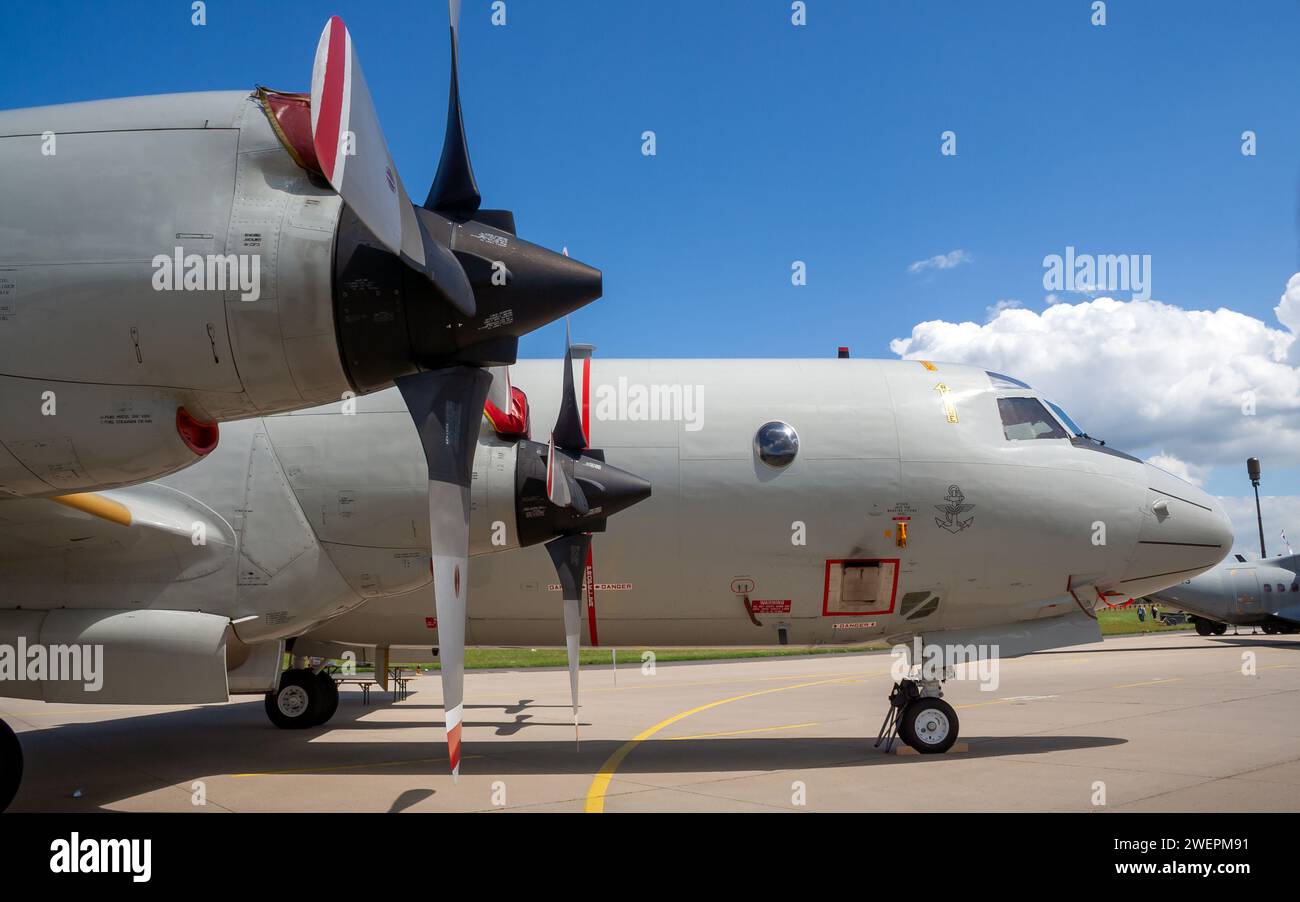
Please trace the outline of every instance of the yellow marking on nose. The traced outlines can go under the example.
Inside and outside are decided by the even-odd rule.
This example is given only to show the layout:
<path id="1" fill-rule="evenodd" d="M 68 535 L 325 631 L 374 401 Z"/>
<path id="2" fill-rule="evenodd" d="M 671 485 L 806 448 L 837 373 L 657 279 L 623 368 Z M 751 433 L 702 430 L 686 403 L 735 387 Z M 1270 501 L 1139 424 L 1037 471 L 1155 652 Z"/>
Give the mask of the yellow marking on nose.
<path id="1" fill-rule="evenodd" d="M 816 726 L 820 722 L 808 722 L 797 724 L 719 732 L 697 734 L 688 736 L 668 737 L 672 741 L 679 741 L 714 738 L 780 731 Z"/>

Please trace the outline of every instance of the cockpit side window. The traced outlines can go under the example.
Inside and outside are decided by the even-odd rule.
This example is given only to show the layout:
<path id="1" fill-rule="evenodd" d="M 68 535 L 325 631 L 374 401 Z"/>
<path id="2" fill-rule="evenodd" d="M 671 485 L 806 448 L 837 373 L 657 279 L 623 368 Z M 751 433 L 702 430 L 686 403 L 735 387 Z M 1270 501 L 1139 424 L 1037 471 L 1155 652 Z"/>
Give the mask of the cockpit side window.
<path id="1" fill-rule="evenodd" d="M 1010 440 L 1055 439 L 1068 439 L 1068 435 L 1058 422 L 1052 417 L 1037 399 L 1025 397 L 997 398 L 998 407 L 1004 430 L 1005 437 Z"/>

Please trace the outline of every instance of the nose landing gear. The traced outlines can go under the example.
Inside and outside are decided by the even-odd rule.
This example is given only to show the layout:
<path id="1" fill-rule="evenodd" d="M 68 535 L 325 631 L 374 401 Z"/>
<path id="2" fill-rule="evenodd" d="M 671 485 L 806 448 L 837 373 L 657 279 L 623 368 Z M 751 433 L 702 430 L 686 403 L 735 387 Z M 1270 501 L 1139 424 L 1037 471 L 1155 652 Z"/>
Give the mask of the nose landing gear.
<path id="1" fill-rule="evenodd" d="M 920 754 L 940 754 L 948 751 L 957 741 L 959 730 L 959 720 L 954 708 L 942 699 L 942 689 L 939 681 L 905 679 L 896 683 L 889 697 L 890 707 L 879 732 L 875 747 L 883 746 L 886 752 L 892 751 L 894 742 L 898 738 Z"/>

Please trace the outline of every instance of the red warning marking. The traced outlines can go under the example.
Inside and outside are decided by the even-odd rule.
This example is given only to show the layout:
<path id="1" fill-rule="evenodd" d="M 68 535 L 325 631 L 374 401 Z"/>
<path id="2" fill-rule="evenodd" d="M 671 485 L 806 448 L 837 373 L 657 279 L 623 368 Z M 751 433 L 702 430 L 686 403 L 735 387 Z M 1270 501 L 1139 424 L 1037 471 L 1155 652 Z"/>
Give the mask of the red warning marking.
<path id="1" fill-rule="evenodd" d="M 591 366 L 591 357 L 585 357 L 583 361 L 581 418 L 583 430 L 586 441 L 587 447 L 591 447 L 589 419 L 590 386 Z"/>
<path id="2" fill-rule="evenodd" d="M 749 602 L 751 612 L 755 614 L 787 614 L 791 612 L 792 600 L 788 599 L 778 600 L 771 599 L 767 600 L 758 600 L 756 599 Z"/>
<path id="3" fill-rule="evenodd" d="M 447 738 L 450 769 L 454 771 L 460 763 L 462 724 L 457 723 L 454 727 L 447 731 Z"/>
<path id="4" fill-rule="evenodd" d="M 598 646 L 594 568 L 592 551 L 589 545 L 585 573 L 585 585 L 586 591 L 590 646 Z"/>
<path id="5" fill-rule="evenodd" d="M 425 623 L 427 628 L 432 630 L 437 628 L 437 617 L 425 617 Z"/>

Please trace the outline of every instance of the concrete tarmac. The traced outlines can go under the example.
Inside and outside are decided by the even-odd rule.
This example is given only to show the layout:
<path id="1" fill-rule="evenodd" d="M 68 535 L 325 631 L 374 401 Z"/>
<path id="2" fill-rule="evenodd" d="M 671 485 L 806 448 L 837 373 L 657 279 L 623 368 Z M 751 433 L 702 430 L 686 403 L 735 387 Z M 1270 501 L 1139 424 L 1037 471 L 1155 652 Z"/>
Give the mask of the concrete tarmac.
<path id="1" fill-rule="evenodd" d="M 345 686 L 337 715 L 324 727 L 298 731 L 276 730 L 266 717 L 261 696 L 197 708 L 55 705 L 0 698 L 0 716 L 19 732 L 26 759 L 26 777 L 12 810 L 77 811 L 770 811 L 1300 811 L 1300 642 L 1292 637 L 1166 633 L 1127 637 L 1000 662 L 997 688 L 988 692 L 975 680 L 949 681 L 945 696 L 957 709 L 967 753 L 898 757 L 872 748 L 892 683 L 890 654 L 836 655 L 631 668 L 585 667 L 582 678 L 581 743 L 575 747 L 567 674 L 562 670 L 470 671 L 466 677 L 465 754 L 458 783 L 447 774 L 438 675 L 419 676 L 403 702 L 375 690 L 365 707 L 359 689 Z"/>

